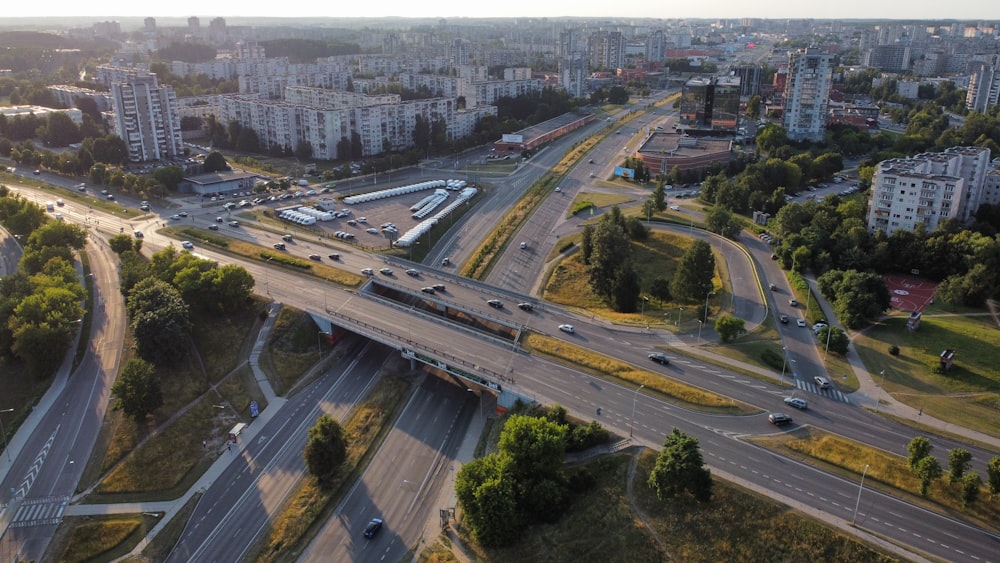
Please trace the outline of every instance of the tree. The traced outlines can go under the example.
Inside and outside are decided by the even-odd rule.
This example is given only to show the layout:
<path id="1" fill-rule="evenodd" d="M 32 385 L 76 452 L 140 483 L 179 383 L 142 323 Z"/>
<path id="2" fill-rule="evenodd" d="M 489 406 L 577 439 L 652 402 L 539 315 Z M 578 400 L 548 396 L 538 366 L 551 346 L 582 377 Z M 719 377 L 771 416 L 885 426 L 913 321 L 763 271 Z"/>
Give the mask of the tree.
<path id="1" fill-rule="evenodd" d="M 931 456 L 928 456 L 921 459 L 916 466 L 915 472 L 920 480 L 920 496 L 926 496 L 932 482 L 940 478 L 943 472 L 937 459 Z"/>
<path id="2" fill-rule="evenodd" d="M 706 225 L 709 231 L 716 233 L 729 238 L 735 238 L 739 233 L 742 228 L 740 221 L 728 208 L 721 206 L 713 206 L 706 219 Z"/>
<path id="3" fill-rule="evenodd" d="M 585 265 L 589 265 L 590 263 L 593 250 L 593 241 L 594 227 L 590 224 L 584 225 L 581 237 L 581 259 Z"/>
<path id="4" fill-rule="evenodd" d="M 565 452 L 567 427 L 541 418 L 522 415 L 512 415 L 505 424 L 497 447 L 506 455 L 510 457 L 511 465 L 508 469 L 516 478 L 534 479 L 554 475 L 556 470 L 560 465 Z"/>
<path id="5" fill-rule="evenodd" d="M 605 299 L 612 299 L 615 282 L 619 271 L 629 258 L 631 249 L 629 237 L 621 225 L 615 222 L 613 215 L 609 214 L 604 216 L 595 228 L 591 237 L 592 249 L 588 266 L 589 282 L 595 293 Z"/>
<path id="6" fill-rule="evenodd" d="M 648 479 L 648 484 L 655 492 L 658 499 L 664 501 L 686 492 L 700 502 L 707 502 L 711 499 L 712 483 L 710 472 L 704 465 L 697 439 L 681 433 L 677 428 L 673 428 L 672 433 L 667 436 L 663 449 L 658 456 Z"/>
<path id="7" fill-rule="evenodd" d="M 671 287 L 671 291 L 675 298 L 693 301 L 704 299 L 713 289 L 713 280 L 715 269 L 715 260 L 710 246 L 706 241 L 696 240 L 684 254 L 674 276 Z"/>
<path id="8" fill-rule="evenodd" d="M 173 165 L 161 167 L 156 169 L 152 175 L 154 179 L 166 188 L 173 191 L 183 179 L 184 175 L 184 170 L 179 166 Z"/>
<path id="9" fill-rule="evenodd" d="M 653 297 L 664 302 L 671 300 L 670 284 L 670 280 L 658 276 L 657 278 L 653 279 L 649 286 L 648 293 Z"/>
<path id="10" fill-rule="evenodd" d="M 847 353 L 850 342 L 849 338 L 845 332 L 837 327 L 827 327 L 820 330 L 817 334 L 819 342 L 825 346 L 829 342 L 829 350 L 843 355 Z"/>
<path id="11" fill-rule="evenodd" d="M 933 447 L 928 438 L 919 436 L 912 439 L 908 444 L 907 449 L 909 454 L 908 458 L 908 462 L 910 469 L 915 471 L 918 464 L 924 458 L 929 456 Z"/>
<path id="12" fill-rule="evenodd" d="M 207 173 L 230 170 L 229 166 L 221 152 L 217 151 L 211 151 L 205 158 L 203 165 L 204 171 Z"/>
<path id="13" fill-rule="evenodd" d="M 463 465 L 456 476 L 455 483 L 456 497 L 468 521 L 475 537 L 482 545 L 490 547 L 504 545 L 514 540 L 525 523 L 524 517 L 519 513 L 516 500 L 517 496 L 514 483 L 504 475 L 503 468 L 505 463 L 501 456 L 492 454 Z"/>
<path id="14" fill-rule="evenodd" d="M 654 210 L 662 212 L 667 208 L 666 197 L 666 192 L 664 184 L 659 181 L 653 191 L 651 200 L 652 200 L 654 206 Z"/>
<path id="15" fill-rule="evenodd" d="M 971 466 L 972 455 L 969 451 L 962 448 L 954 448 L 949 451 L 949 482 L 954 484 L 960 481 Z"/>
<path id="16" fill-rule="evenodd" d="M 147 278 L 135 284 L 127 299 L 127 309 L 134 338 L 136 350 L 140 356 L 159 365 L 174 365 L 187 356 L 190 325 L 189 308 L 177 290 L 168 284 L 156 278 Z"/>
<path id="17" fill-rule="evenodd" d="M 1000 491 L 1000 456 L 995 456 L 989 460 L 987 467 L 987 482 L 989 491 L 991 495 L 997 495 Z"/>
<path id="18" fill-rule="evenodd" d="M 723 342 L 729 342 L 745 331 L 745 320 L 726 315 L 718 318 L 715 324 L 715 329 Z"/>
<path id="19" fill-rule="evenodd" d="M 621 86 L 613 86 L 608 93 L 608 103 L 619 105 L 624 104 L 629 100 L 629 95 L 626 89 Z"/>
<path id="20" fill-rule="evenodd" d="M 115 408 L 122 410 L 125 414 L 140 422 L 163 404 L 163 399 L 159 379 L 155 374 L 154 366 L 139 358 L 135 358 L 128 361 L 120 373 L 111 390 L 116 399 Z"/>
<path id="21" fill-rule="evenodd" d="M 963 502 L 963 506 L 967 507 L 976 501 L 979 497 L 982 480 L 977 472 L 973 471 L 964 475 L 960 480 L 961 488 L 961 497 Z"/>
<path id="22" fill-rule="evenodd" d="M 317 480 L 321 486 L 326 487 L 330 485 L 347 457 L 347 445 L 343 430 L 339 423 L 329 416 L 324 414 L 319 417 L 316 423 L 308 432 L 308 440 L 303 453 L 308 470 Z"/>
<path id="23" fill-rule="evenodd" d="M 630 261 L 628 261 L 620 266 L 615 273 L 615 278 L 612 287 L 612 305 L 615 311 L 626 313 L 632 313 L 636 311 L 636 306 L 641 288 L 638 276 Z"/>
<path id="24" fill-rule="evenodd" d="M 134 239 L 130 234 L 120 234 L 112 237 L 108 240 L 108 243 L 113 252 L 120 255 L 124 252 L 130 250 L 137 250 L 141 243 L 138 239 Z"/>

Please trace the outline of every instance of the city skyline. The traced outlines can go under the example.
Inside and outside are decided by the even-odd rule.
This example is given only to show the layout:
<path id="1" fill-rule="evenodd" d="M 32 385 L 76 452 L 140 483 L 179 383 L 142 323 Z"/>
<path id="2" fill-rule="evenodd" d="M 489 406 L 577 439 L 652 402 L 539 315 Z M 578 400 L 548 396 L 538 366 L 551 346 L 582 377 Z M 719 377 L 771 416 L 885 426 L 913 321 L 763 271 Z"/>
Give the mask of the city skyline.
<path id="1" fill-rule="evenodd" d="M 185 18 L 189 16 L 236 18 L 380 18 L 390 17 L 411 18 L 506 18 L 529 17 L 645 18 L 672 19 L 682 18 L 833 19 L 877 19 L 899 20 L 899 7 L 891 3 L 877 4 L 855 0 L 833 3 L 787 3 L 780 0 L 765 0 L 752 4 L 727 0 L 710 4 L 670 5 L 651 6 L 647 1 L 629 0 L 611 5 L 606 2 L 555 0 L 519 12 L 520 7 L 487 3 L 471 3 L 458 0 L 436 0 L 420 3 L 392 1 L 382 3 L 382 8 L 373 14 L 372 7 L 349 3 L 317 8 L 313 5 L 284 5 L 276 14 L 275 3 L 251 0 L 223 8 L 207 8 L 203 2 L 180 0 L 166 4 L 148 4 L 113 0 L 102 4 L 97 14 L 93 6 L 62 0 L 53 4 L 16 3 L 6 7 L 0 25 L 9 24 L 13 18 L 71 17 L 146 17 Z M 986 0 L 972 0 L 956 5 L 948 5 L 932 0 L 914 0 L 906 5 L 906 20 L 944 20 L 981 21 L 1000 20 L 1000 3 Z"/>

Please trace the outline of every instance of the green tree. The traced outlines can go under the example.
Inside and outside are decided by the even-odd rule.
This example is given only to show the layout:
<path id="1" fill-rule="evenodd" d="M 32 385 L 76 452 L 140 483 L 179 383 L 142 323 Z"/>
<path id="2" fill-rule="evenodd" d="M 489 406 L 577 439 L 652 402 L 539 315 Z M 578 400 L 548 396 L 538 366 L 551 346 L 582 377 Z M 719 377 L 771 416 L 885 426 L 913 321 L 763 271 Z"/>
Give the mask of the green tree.
<path id="1" fill-rule="evenodd" d="M 613 219 L 612 215 L 605 215 L 595 228 L 591 237 L 592 250 L 588 267 L 589 284 L 595 293 L 605 299 L 611 300 L 613 294 L 614 284 L 619 271 L 629 258 L 631 249 L 629 237 L 624 229 Z"/>
<path id="2" fill-rule="evenodd" d="M 112 237 L 107 241 L 112 251 L 119 255 L 128 250 L 139 250 L 133 247 L 139 246 L 140 241 L 127 234 L 120 234 Z"/>
<path id="3" fill-rule="evenodd" d="M 994 496 L 1000 493 L 1000 456 L 995 456 L 990 459 L 987 465 L 987 483 L 990 494 Z"/>
<path id="4" fill-rule="evenodd" d="M 715 329 L 723 342 L 728 342 L 733 340 L 745 331 L 745 320 L 727 315 L 725 315 L 718 318 L 715 324 Z"/>
<path id="5" fill-rule="evenodd" d="M 834 309 L 842 323 L 849 328 L 858 328 L 864 325 L 868 319 L 876 318 L 891 306 L 890 295 L 882 277 L 872 272 L 829 270 L 817 279 L 822 294 L 832 302 Z"/>
<path id="6" fill-rule="evenodd" d="M 516 539 L 519 532 L 525 524 L 525 518 L 519 512 L 516 500 L 517 496 L 514 482 L 505 475 L 503 469 L 506 463 L 502 456 L 492 454 L 463 465 L 456 476 L 455 483 L 456 497 L 475 537 L 483 546 L 492 547 L 505 545 Z"/>
<path id="7" fill-rule="evenodd" d="M 179 183 L 183 180 L 184 172 L 181 166 L 173 165 L 157 168 L 152 175 L 154 179 L 166 188 L 170 190 L 176 190 Z"/>
<path id="8" fill-rule="evenodd" d="M 842 330 L 837 327 L 828 327 L 822 329 L 817 333 L 817 337 L 820 343 L 825 347 L 829 344 L 829 350 L 842 355 L 848 352 L 850 341 L 848 335 Z"/>
<path id="9" fill-rule="evenodd" d="M 315 477 L 321 486 L 328 487 L 337 475 L 341 466 L 347 457 L 347 445 L 345 436 L 342 428 L 338 422 L 326 414 L 319 416 L 315 425 L 309 429 L 307 442 L 303 454 L 308 471 Z"/>
<path id="10" fill-rule="evenodd" d="M 507 469 L 517 478 L 527 480 L 554 475 L 565 453 L 567 427 L 541 418 L 522 415 L 512 415 L 505 424 L 500 437 L 498 447 L 505 455 L 510 456 L 511 466 Z"/>
<path id="11" fill-rule="evenodd" d="M 163 401 L 159 378 L 155 374 L 154 366 L 139 358 L 132 358 L 124 367 L 112 387 L 111 392 L 116 398 L 115 407 L 139 422 L 162 405 Z"/>
<path id="12" fill-rule="evenodd" d="M 203 165 L 203 168 L 206 173 L 231 170 L 225 158 L 221 152 L 217 151 L 211 151 L 205 158 Z"/>
<path id="13" fill-rule="evenodd" d="M 177 290 L 168 284 L 155 278 L 147 278 L 138 282 L 130 292 L 127 301 L 127 309 L 135 342 L 135 347 L 139 356 L 159 365 L 174 365 L 187 356 L 190 329 L 189 308 Z"/>
<path id="14" fill-rule="evenodd" d="M 961 496 L 964 507 L 967 507 L 976 501 L 979 497 L 982 480 L 977 472 L 973 471 L 966 474 L 960 479 L 961 491 Z"/>
<path id="15" fill-rule="evenodd" d="M 928 456 L 921 459 L 916 466 L 915 472 L 920 480 L 920 496 L 926 496 L 930 486 L 933 482 L 941 477 L 943 473 L 942 469 L 937 459 L 931 456 Z"/>
<path id="16" fill-rule="evenodd" d="M 621 265 L 615 275 L 615 277 L 612 288 L 612 305 L 615 311 L 625 313 L 635 313 L 637 306 L 638 298 L 641 288 L 638 276 L 630 261 Z"/>
<path id="17" fill-rule="evenodd" d="M 705 468 L 697 439 L 686 435 L 675 428 L 667 437 L 662 450 L 657 457 L 654 467 L 651 471 L 647 483 L 654 491 L 659 500 L 664 501 L 686 492 L 700 502 L 709 502 L 712 494 L 712 481 L 710 471 Z"/>
<path id="18" fill-rule="evenodd" d="M 737 237 L 742 228 L 740 221 L 728 208 L 721 206 L 713 206 L 706 219 L 706 225 L 709 231 L 713 232 L 732 239 Z"/>
<path id="19" fill-rule="evenodd" d="M 581 260 L 585 265 L 589 265 L 590 263 L 593 251 L 593 243 L 594 227 L 590 224 L 586 224 L 583 228 L 581 236 Z"/>
<path id="20" fill-rule="evenodd" d="M 915 471 L 918 464 L 921 460 L 929 456 L 933 448 L 928 437 L 919 436 L 912 439 L 907 446 L 908 456 L 908 464 L 911 469 Z"/>
<path id="21" fill-rule="evenodd" d="M 652 201 L 654 206 L 654 210 L 661 212 L 667 209 L 666 194 L 665 186 L 660 182 L 658 182 L 652 193 Z"/>
<path id="22" fill-rule="evenodd" d="M 969 451 L 962 448 L 954 448 L 949 451 L 949 483 L 958 483 L 964 476 L 971 466 L 972 455 Z"/>
<path id="23" fill-rule="evenodd" d="M 648 292 L 651 296 L 663 302 L 671 301 L 672 297 L 670 290 L 671 282 L 667 279 L 662 277 L 658 277 L 651 280 Z"/>
<path id="24" fill-rule="evenodd" d="M 679 265 L 675 272 L 671 286 L 671 292 L 675 298 L 684 299 L 690 301 L 695 301 L 703 299 L 713 290 L 713 280 L 715 269 L 715 259 L 710 246 L 706 241 L 696 240 L 683 256 Z"/>

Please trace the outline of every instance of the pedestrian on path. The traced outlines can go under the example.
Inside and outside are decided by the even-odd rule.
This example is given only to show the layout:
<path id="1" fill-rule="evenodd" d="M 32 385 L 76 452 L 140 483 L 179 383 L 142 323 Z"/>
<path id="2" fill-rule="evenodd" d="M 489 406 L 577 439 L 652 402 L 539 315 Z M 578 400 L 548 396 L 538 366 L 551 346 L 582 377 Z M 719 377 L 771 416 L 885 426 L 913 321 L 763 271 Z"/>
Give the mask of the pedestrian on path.
<path id="1" fill-rule="evenodd" d="M 205 440 L 203 440 L 203 448 L 207 448 L 207 441 Z"/>

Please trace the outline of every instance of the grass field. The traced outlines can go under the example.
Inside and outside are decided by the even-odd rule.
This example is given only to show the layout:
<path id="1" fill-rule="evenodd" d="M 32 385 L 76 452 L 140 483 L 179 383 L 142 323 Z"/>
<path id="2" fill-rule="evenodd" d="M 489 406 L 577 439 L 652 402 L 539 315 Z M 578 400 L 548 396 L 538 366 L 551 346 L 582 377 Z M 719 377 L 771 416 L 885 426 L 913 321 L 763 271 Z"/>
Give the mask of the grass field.
<path id="1" fill-rule="evenodd" d="M 126 554 L 154 527 L 158 520 L 155 515 L 141 514 L 120 514 L 103 516 L 70 517 L 65 520 L 50 544 L 49 553 L 58 553 L 56 561 L 68 563 L 80 563 L 84 562 L 101 563 L 114 560 Z"/>
<path id="2" fill-rule="evenodd" d="M 289 307 L 282 307 L 270 334 L 270 340 L 261 359 L 261 365 L 270 378 L 273 389 L 279 395 L 283 395 L 320 359 L 318 346 L 322 341 L 316 337 L 320 329 L 307 314 L 300 310 Z"/>
<path id="3" fill-rule="evenodd" d="M 595 208 L 599 209 L 609 207 L 616 205 L 620 206 L 626 203 L 634 201 L 634 197 L 629 195 L 588 192 L 578 192 L 574 199 L 566 216 L 572 216 L 591 208 Z"/>
<path id="4" fill-rule="evenodd" d="M 1000 332 L 989 316 L 952 315 L 947 313 L 926 314 L 919 329 L 912 332 L 906 329 L 906 318 L 902 316 L 891 317 L 855 336 L 853 343 L 868 371 L 873 374 L 885 373 L 885 389 L 893 398 L 940 419 L 995 436 L 1000 436 L 1000 374 L 996 344 L 1000 339 Z M 934 373 L 933 368 L 938 364 L 939 354 L 946 348 L 957 350 L 954 367 L 945 374 Z M 901 353 L 895 357 L 887 353 L 890 345 L 898 345 Z"/>

